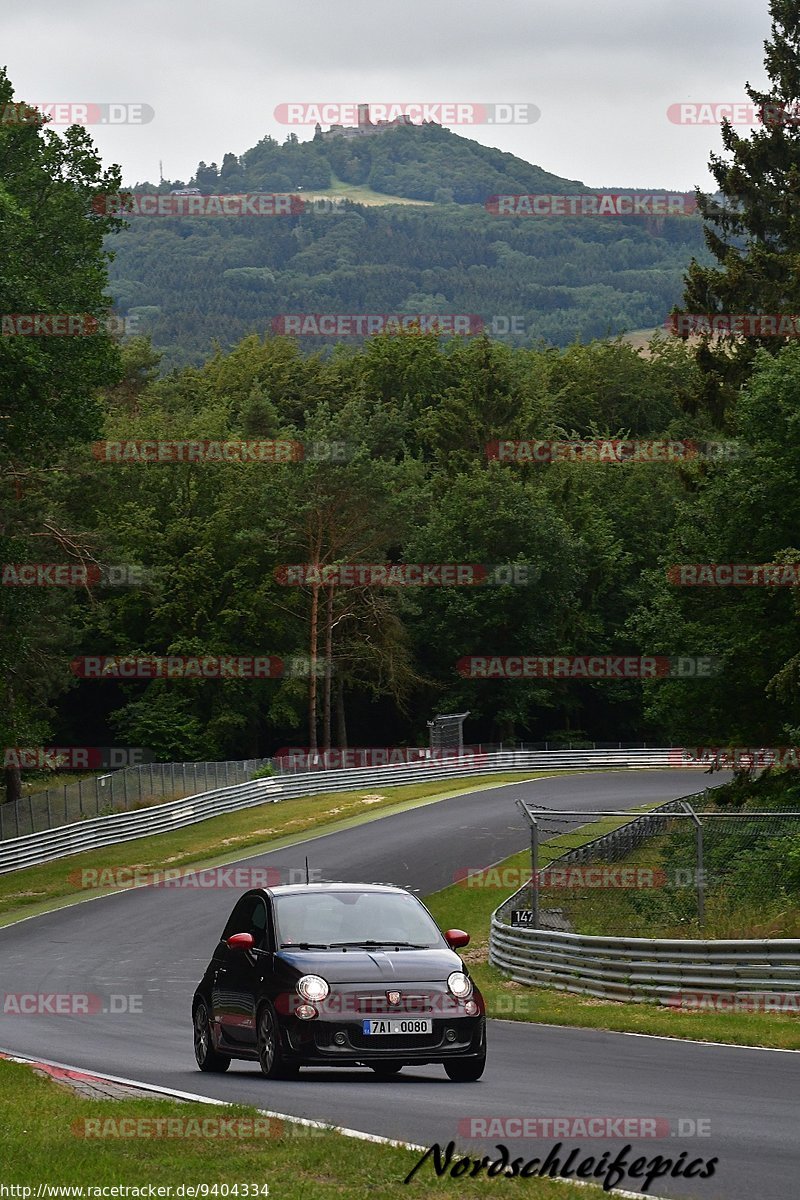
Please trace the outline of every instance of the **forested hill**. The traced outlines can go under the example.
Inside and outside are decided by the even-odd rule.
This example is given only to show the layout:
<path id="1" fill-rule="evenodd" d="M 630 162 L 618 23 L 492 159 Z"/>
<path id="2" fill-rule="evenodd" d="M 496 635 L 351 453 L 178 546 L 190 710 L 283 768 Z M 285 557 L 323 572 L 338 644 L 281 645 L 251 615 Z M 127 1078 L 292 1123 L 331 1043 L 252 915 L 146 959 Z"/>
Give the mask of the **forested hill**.
<path id="1" fill-rule="evenodd" d="M 585 187 L 580 181 L 563 179 L 517 157 L 453 133 L 440 126 L 401 127 L 356 140 L 338 137 L 330 139 L 317 138 L 303 142 L 291 133 L 283 145 L 268 136 L 240 156 L 227 152 L 221 165 L 200 163 L 191 184 L 205 191 L 242 192 L 255 190 L 289 192 L 329 189 L 336 179 L 352 185 L 366 185 L 378 193 L 417 200 L 482 204 L 492 193 L 569 192 Z"/>
<path id="2" fill-rule="evenodd" d="M 684 270 L 692 257 L 705 258 L 700 220 L 685 215 L 650 221 L 641 217 L 506 217 L 488 212 L 485 203 L 492 194 L 542 192 L 564 194 L 587 191 L 585 184 L 556 176 L 517 158 L 437 127 L 396 129 L 356 141 L 339 138 L 301 142 L 291 134 L 283 146 L 268 137 L 239 157 L 228 153 L 219 168 L 201 163 L 190 183 L 205 192 L 298 192 L 335 197 L 340 209 L 313 200 L 302 214 L 273 217 L 130 217 L 128 228 L 108 241 L 116 256 L 110 271 L 111 290 L 120 313 L 137 317 L 139 331 L 150 335 L 168 367 L 197 364 L 207 358 L 214 340 L 227 349 L 248 334 L 280 329 L 283 314 L 474 314 L 492 334 L 516 345 L 564 344 L 661 325 L 681 295 Z M 304 339 L 305 349 L 324 349 L 333 343 L 318 337 Z M 403 197 L 406 203 L 382 203 L 383 197 Z M 181 181 L 158 185 L 165 192 Z"/>

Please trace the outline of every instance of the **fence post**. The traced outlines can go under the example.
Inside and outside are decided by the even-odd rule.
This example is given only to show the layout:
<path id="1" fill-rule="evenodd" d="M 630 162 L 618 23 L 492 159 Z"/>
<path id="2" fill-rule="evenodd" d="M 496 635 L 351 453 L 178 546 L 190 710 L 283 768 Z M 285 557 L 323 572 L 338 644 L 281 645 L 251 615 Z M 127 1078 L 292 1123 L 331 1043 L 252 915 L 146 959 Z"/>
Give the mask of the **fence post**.
<path id="1" fill-rule="evenodd" d="M 702 933 L 705 928 L 705 895 L 703 831 L 702 822 L 691 805 L 684 800 L 683 804 L 685 809 L 694 820 L 696 828 L 696 880 L 698 919 L 699 928 Z"/>
<path id="2" fill-rule="evenodd" d="M 127 768 L 123 768 L 122 774 L 123 780 L 123 801 L 126 812 L 128 808 L 127 770 Z"/>
<path id="3" fill-rule="evenodd" d="M 78 782 L 79 815 L 82 817 L 84 814 L 83 804 L 82 789 L 82 777 L 79 777 Z"/>
<path id="4" fill-rule="evenodd" d="M 531 817 L 531 834 L 530 838 L 531 848 L 531 900 L 532 924 L 534 928 L 539 928 L 539 912 L 538 893 L 539 889 L 538 872 L 539 850 L 539 837 L 538 822 Z"/>

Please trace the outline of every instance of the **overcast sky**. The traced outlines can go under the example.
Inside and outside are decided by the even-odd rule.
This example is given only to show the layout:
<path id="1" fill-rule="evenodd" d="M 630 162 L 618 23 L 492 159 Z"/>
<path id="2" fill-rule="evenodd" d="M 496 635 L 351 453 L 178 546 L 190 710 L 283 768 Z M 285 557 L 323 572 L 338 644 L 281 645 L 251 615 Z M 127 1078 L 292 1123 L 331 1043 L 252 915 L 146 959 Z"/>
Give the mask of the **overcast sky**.
<path id="1" fill-rule="evenodd" d="M 460 127 L 456 131 L 592 186 L 660 187 L 679 190 L 708 185 L 707 155 L 721 146 L 717 126 L 690 127 L 669 122 L 667 107 L 680 102 L 742 102 L 745 82 L 763 84 L 763 42 L 769 31 L 767 0 L 492 0 L 394 0 L 292 0 L 134 0 L 39 0 L 29 5 L 3 0 L 1 62 L 7 66 L 18 99 L 37 104 L 54 101 L 143 103 L 156 110 L 147 125 L 90 126 L 104 161 L 121 163 L 125 182 L 158 179 L 160 159 L 167 179 L 189 179 L 199 160 L 220 162 L 225 151 L 241 153 L 267 134 L 283 140 L 288 130 L 273 117 L 276 106 L 288 102 L 529 102 L 541 109 L 541 120 L 530 125 Z M 314 129 L 296 130 L 304 141 Z"/>

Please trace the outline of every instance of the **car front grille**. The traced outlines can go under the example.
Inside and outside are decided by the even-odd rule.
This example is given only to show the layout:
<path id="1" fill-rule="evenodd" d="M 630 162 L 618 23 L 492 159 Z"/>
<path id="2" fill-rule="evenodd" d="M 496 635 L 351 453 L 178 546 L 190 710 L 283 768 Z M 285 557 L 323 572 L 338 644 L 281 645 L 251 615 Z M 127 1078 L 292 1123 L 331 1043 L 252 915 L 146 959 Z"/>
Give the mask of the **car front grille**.
<path id="1" fill-rule="evenodd" d="M 385 994 L 356 995 L 355 999 L 356 1011 L 369 1015 L 395 1014 L 400 1012 L 413 1013 L 421 1013 L 433 1011 L 434 1007 L 433 999 L 430 995 L 401 993 L 399 1004 L 390 1004 L 387 997 Z M 438 1006 L 441 1007 L 441 995 L 437 999 Z"/>

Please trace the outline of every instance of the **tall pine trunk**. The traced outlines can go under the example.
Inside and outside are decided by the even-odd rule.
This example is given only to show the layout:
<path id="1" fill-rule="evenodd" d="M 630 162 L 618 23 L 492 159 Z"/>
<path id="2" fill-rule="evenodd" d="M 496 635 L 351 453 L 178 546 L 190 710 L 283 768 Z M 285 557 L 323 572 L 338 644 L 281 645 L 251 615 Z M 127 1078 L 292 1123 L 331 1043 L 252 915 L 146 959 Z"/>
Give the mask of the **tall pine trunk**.
<path id="1" fill-rule="evenodd" d="M 332 666 L 333 621 L 334 601 L 334 584 L 330 583 L 328 589 L 325 624 L 325 656 L 323 706 L 323 750 L 328 751 L 331 747 L 331 710 Z"/>
<path id="2" fill-rule="evenodd" d="M 344 682 L 341 675 L 337 678 L 336 691 L 336 713 L 337 735 L 337 742 L 339 749 L 347 749 L 348 744 L 346 722 L 346 716 L 344 698 Z"/>
<path id="3" fill-rule="evenodd" d="M 313 583 L 312 588 L 310 630 L 309 665 L 308 715 L 309 735 L 309 747 L 311 752 L 316 752 L 318 746 L 317 737 L 317 667 L 319 600 L 319 584 Z"/>

